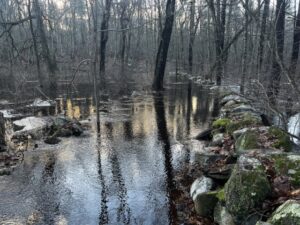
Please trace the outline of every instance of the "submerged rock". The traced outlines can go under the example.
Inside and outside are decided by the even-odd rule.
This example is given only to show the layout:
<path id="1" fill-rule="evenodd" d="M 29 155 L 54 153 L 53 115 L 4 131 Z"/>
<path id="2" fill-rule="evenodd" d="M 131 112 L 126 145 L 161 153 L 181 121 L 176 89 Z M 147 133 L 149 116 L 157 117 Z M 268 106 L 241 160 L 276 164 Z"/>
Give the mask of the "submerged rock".
<path id="1" fill-rule="evenodd" d="M 270 223 L 273 225 L 300 225 L 300 203 L 297 201 L 293 200 L 289 200 L 277 208 L 268 221 Z"/>
<path id="2" fill-rule="evenodd" d="M 259 160 L 251 157 L 241 156 L 238 161 L 234 168 L 230 178 L 225 185 L 225 197 L 226 207 L 232 216 L 234 216 L 235 222 L 240 223 L 244 221 L 250 213 L 258 208 L 256 207 L 260 207 L 262 203 L 269 194 L 271 189 L 267 176 L 262 165 Z"/>

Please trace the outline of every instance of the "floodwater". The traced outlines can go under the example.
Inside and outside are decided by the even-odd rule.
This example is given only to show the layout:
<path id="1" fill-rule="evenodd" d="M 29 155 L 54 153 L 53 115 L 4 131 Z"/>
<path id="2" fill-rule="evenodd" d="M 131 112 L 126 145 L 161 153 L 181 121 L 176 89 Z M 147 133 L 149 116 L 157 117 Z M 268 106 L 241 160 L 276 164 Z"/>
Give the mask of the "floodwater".
<path id="1" fill-rule="evenodd" d="M 164 94 L 159 95 L 143 92 L 126 97 L 113 99 L 101 103 L 101 136 L 97 137 L 94 121 L 94 110 L 92 98 L 86 97 L 69 100 L 58 99 L 56 112 L 80 119 L 91 118 L 91 128 L 80 137 L 64 138 L 60 144 L 52 146 L 42 146 L 26 153 L 24 162 L 13 171 L 12 175 L 0 177 L 0 224 L 57 224 L 84 225 L 107 224 L 117 225 L 122 224 L 153 225 L 160 225 L 175 224 L 176 218 L 176 210 L 171 199 L 170 191 L 175 188 L 173 180 L 174 174 L 186 164 L 192 162 L 194 155 L 202 145 L 193 141 L 192 137 L 208 126 L 207 122 L 214 110 L 214 103 L 212 95 L 207 91 L 191 84 L 170 84 Z"/>

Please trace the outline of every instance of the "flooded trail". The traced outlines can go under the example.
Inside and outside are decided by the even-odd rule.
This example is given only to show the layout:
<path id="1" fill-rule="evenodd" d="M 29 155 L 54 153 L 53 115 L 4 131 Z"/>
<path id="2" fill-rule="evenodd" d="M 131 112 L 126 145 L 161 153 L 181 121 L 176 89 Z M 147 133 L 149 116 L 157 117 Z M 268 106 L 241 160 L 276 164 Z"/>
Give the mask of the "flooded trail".
<path id="1" fill-rule="evenodd" d="M 58 145 L 44 147 L 26 153 L 24 162 L 9 176 L 0 176 L 0 224 L 72 224 L 77 225 L 111 224 L 116 225 L 120 224 L 157 225 L 176 224 L 176 208 L 172 202 L 173 177 L 174 173 L 193 160 L 193 155 L 200 145 L 192 143 L 191 138 L 207 127 L 207 122 L 213 111 L 213 98 L 208 92 L 199 87 L 186 84 L 170 86 L 164 95 L 143 94 L 102 103 L 101 124 L 101 135 L 97 136 L 94 125 L 94 118 L 91 114 L 91 128 L 78 138 L 66 138 Z M 78 100 L 59 101 L 57 112 L 65 111 L 69 116 L 76 117 L 90 115 L 93 111 L 92 100 Z"/>

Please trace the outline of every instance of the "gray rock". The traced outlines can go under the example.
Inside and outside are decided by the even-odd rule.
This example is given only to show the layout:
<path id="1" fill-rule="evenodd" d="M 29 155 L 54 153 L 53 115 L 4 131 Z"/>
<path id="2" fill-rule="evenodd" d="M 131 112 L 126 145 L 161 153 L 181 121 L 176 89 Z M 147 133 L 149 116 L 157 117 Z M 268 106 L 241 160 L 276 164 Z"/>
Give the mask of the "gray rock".
<path id="1" fill-rule="evenodd" d="M 267 222 L 258 221 L 256 224 L 257 225 L 273 225 Z"/>
<path id="2" fill-rule="evenodd" d="M 223 144 L 224 138 L 224 134 L 222 133 L 218 133 L 214 135 L 213 134 L 213 138 L 212 141 L 211 146 L 219 146 Z"/>
<path id="3" fill-rule="evenodd" d="M 289 200 L 277 208 L 268 221 L 270 223 L 273 225 L 300 225 L 300 203 L 297 201 L 293 200 Z"/>
<path id="4" fill-rule="evenodd" d="M 223 207 L 222 204 L 219 202 L 218 201 L 214 210 L 214 222 L 216 222 L 220 225 L 235 225 L 233 217 L 232 217 L 224 205 Z"/>
<path id="5" fill-rule="evenodd" d="M 227 108 L 232 106 L 236 104 L 237 102 L 233 100 L 230 100 L 223 106 Z"/>
<path id="6" fill-rule="evenodd" d="M 241 104 L 243 105 L 240 105 L 230 110 L 231 113 L 235 113 L 246 112 L 255 112 L 255 110 L 252 106 L 245 104 Z"/>
<path id="7" fill-rule="evenodd" d="M 213 179 L 209 178 L 202 176 L 202 177 L 195 180 L 191 187 L 190 193 L 193 199 L 196 213 L 200 216 L 211 216 L 213 212 L 215 206 L 218 200 L 217 196 L 217 192 L 215 192 L 209 191 L 212 189 L 213 185 Z"/>
<path id="8" fill-rule="evenodd" d="M 213 180 L 210 178 L 203 176 L 201 177 L 196 179 L 193 183 L 190 190 L 190 195 L 194 201 L 196 197 L 199 193 L 200 194 L 211 191 L 211 190 L 213 186 Z"/>

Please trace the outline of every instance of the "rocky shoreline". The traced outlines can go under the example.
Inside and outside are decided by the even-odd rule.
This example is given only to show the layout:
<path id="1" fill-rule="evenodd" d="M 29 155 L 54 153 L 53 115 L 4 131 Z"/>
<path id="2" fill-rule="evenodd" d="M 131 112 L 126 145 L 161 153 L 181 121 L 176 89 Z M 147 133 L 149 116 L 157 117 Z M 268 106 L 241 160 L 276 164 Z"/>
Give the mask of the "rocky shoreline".
<path id="1" fill-rule="evenodd" d="M 279 128 L 272 125 L 254 108 L 249 100 L 231 91 L 219 91 L 220 116 L 213 122 L 211 127 L 198 135 L 195 139 L 208 141 L 204 151 L 206 152 L 197 163 L 178 176 L 177 185 L 181 187 L 183 199 L 189 202 L 186 206 L 192 211 L 193 219 L 189 224 L 200 224 L 239 225 L 300 225 L 300 154 L 293 151 L 293 144 L 288 134 Z M 189 189 L 189 196 L 191 200 L 187 200 L 187 193 Z"/>

